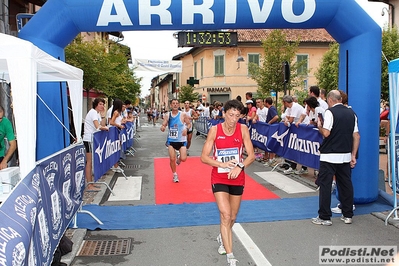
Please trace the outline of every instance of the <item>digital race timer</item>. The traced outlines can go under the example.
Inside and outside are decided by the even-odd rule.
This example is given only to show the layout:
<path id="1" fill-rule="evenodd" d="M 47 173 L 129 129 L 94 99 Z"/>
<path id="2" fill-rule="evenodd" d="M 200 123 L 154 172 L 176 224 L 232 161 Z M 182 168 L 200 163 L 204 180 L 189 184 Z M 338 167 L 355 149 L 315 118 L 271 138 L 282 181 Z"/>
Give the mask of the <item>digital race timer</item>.
<path id="1" fill-rule="evenodd" d="M 207 46 L 211 47 L 226 46 L 237 46 L 238 41 L 237 32 L 217 31 L 184 31 L 182 32 L 178 32 L 178 47 L 202 47 Z"/>

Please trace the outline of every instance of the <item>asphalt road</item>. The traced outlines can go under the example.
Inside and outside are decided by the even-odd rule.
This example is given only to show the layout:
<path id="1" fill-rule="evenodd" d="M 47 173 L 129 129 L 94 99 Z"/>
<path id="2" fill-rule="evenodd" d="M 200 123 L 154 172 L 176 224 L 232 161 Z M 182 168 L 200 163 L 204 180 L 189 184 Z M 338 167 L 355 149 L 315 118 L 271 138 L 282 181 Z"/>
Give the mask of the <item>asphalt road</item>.
<path id="1" fill-rule="evenodd" d="M 234 254 L 239 261 L 239 265 L 273 265 L 280 266 L 303 265 L 319 265 L 319 246 L 396 246 L 399 242 L 399 231 L 398 226 L 391 225 L 385 226 L 383 219 L 384 213 L 353 216 L 353 225 L 346 225 L 337 218 L 333 218 L 333 225 L 328 227 L 313 225 L 309 219 L 299 220 L 239 224 L 234 237 Z M 199 226 L 141 230 L 95 231 L 88 231 L 80 236 L 73 236 L 76 241 L 74 249 L 78 249 L 81 240 L 103 240 L 132 239 L 129 254 L 121 255 L 95 256 L 72 256 L 70 265 L 76 266 L 87 265 L 130 265 L 146 266 L 151 265 L 169 265 L 174 266 L 183 265 L 227 265 L 225 256 L 218 255 L 216 237 L 219 231 L 219 225 Z M 104 190 L 93 197 L 93 204 L 110 205 L 154 205 L 154 172 L 153 161 L 154 157 L 167 157 L 167 150 L 164 144 L 167 135 L 159 130 L 160 124 L 148 125 L 142 117 L 142 126 L 139 132 L 139 142 L 134 145 L 137 151 L 135 157 L 129 157 L 124 161 L 127 165 L 124 172 L 128 175 L 142 176 L 142 193 L 141 200 L 137 201 L 111 202 L 107 201 L 109 193 Z M 288 194 L 259 178 L 254 172 L 271 171 L 258 162 L 254 162 L 251 166 L 246 168 L 246 172 L 258 182 L 283 198 L 290 197 L 316 196 L 319 192 Z M 194 136 L 189 156 L 199 156 L 204 142 L 204 138 Z M 104 176 L 104 181 L 112 184 L 115 179 L 111 174 Z M 308 178 L 303 178 L 300 182 L 314 189 Z M 268 212 L 267 208 L 258 212 Z M 318 209 L 314 209 L 315 217 Z M 297 181 L 299 177 L 292 177 Z M 79 237 L 83 238 L 76 242 Z"/>

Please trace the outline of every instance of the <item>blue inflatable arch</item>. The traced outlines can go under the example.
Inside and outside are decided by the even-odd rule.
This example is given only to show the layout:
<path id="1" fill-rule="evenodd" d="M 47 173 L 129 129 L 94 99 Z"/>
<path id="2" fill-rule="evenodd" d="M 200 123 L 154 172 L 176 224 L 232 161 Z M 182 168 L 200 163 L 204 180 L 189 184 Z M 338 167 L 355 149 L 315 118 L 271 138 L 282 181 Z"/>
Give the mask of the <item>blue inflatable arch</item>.
<path id="1" fill-rule="evenodd" d="M 379 142 L 379 116 L 381 53 L 381 29 L 354 0 L 147 0 L 48 0 L 38 12 L 19 33 L 20 38 L 28 40 L 55 57 L 64 60 L 64 49 L 79 32 L 103 32 L 141 30 L 197 30 L 277 28 L 325 28 L 340 45 L 339 88 L 349 94 L 349 103 L 358 114 L 361 139 L 358 164 L 353 173 L 356 203 L 367 203 L 376 200 L 378 196 Z M 44 108 L 38 101 L 37 160 L 66 147 L 69 143 L 62 127 Z M 39 84 L 38 93 L 50 106 L 57 115 L 67 121 L 66 89 L 58 84 Z"/>

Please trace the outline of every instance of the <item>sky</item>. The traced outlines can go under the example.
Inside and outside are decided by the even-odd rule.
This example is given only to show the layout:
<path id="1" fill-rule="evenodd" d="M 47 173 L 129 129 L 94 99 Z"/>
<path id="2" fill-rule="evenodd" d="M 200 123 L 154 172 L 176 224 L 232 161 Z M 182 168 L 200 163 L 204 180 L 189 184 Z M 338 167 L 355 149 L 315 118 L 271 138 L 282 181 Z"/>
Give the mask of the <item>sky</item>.
<path id="1" fill-rule="evenodd" d="M 131 51 L 132 59 L 142 59 L 165 60 L 172 60 L 173 56 L 174 56 L 189 50 L 191 48 L 177 48 L 177 39 L 173 38 L 173 33 L 178 31 L 129 31 L 124 33 L 123 31 L 124 39 L 121 43 L 130 47 Z M 361 7 L 382 27 L 386 26 L 388 23 L 389 16 L 386 11 L 384 16 L 381 15 L 383 7 L 387 7 L 387 5 L 382 3 L 370 2 L 366 0 L 356 0 Z M 156 76 L 164 73 L 160 72 L 140 71 L 135 71 L 137 77 L 142 77 L 141 88 L 141 97 L 144 97 L 150 94 L 151 79 Z"/>

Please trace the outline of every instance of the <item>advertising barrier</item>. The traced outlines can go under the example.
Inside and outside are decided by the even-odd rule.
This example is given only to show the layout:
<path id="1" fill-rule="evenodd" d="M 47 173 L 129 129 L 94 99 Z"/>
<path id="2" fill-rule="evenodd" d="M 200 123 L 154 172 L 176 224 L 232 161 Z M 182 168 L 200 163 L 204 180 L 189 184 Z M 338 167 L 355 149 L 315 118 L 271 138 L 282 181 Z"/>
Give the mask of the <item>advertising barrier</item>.
<path id="1" fill-rule="evenodd" d="M 281 157 L 294 161 L 302 165 L 310 167 L 314 169 L 318 169 L 320 156 L 319 149 L 323 139 L 314 126 L 299 125 L 299 127 L 294 126 L 288 127 L 281 123 L 271 125 L 261 122 L 249 123 L 249 131 L 253 146 L 265 151 L 274 153 Z M 223 120 L 208 119 L 201 117 L 195 122 L 195 128 L 202 134 L 206 136 L 211 126 L 223 122 Z"/>
<path id="2" fill-rule="evenodd" d="M 70 222 L 81 205 L 85 183 L 84 175 L 85 163 L 85 149 L 82 143 L 65 149 L 43 160 L 24 178 L 20 182 L 0 207 L 1 218 L 0 223 L 0 265 L 51 265 L 54 252 L 58 245 L 60 239 L 65 232 Z"/>
<path id="3" fill-rule="evenodd" d="M 134 132 L 135 124 L 131 122 L 127 122 L 124 129 L 119 129 L 113 126 L 109 127 L 109 131 L 98 131 L 93 134 L 93 161 L 94 181 L 98 181 L 120 158 L 124 158 L 125 151 L 129 149 L 133 144 Z"/>

